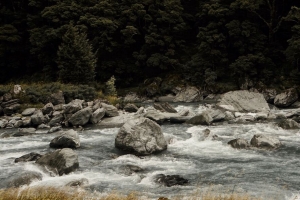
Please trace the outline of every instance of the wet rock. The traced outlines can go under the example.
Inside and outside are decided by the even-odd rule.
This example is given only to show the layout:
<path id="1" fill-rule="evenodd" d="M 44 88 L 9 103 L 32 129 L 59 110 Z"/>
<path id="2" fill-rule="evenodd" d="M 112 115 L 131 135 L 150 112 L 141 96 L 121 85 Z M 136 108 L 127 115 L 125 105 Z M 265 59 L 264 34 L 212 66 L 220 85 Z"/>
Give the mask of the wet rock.
<path id="1" fill-rule="evenodd" d="M 202 132 L 202 135 L 201 140 L 214 140 L 218 139 L 218 136 L 214 134 L 208 129 L 204 129 Z"/>
<path id="2" fill-rule="evenodd" d="M 65 113 L 68 114 L 73 114 L 77 112 L 83 108 L 82 105 L 84 101 L 85 100 L 76 99 L 74 100 L 73 100 L 69 103 L 65 105 L 64 110 Z"/>
<path id="3" fill-rule="evenodd" d="M 169 103 L 165 102 L 163 103 L 154 103 L 153 106 L 154 108 L 162 112 L 174 113 L 178 113 L 177 112 Z"/>
<path id="4" fill-rule="evenodd" d="M 193 117 L 189 116 L 180 116 L 176 117 L 170 117 L 169 121 L 172 123 L 184 123 L 191 119 Z"/>
<path id="5" fill-rule="evenodd" d="M 230 145 L 231 145 L 231 147 L 239 149 L 244 149 L 249 148 L 250 144 L 249 146 L 248 140 L 247 142 L 245 139 L 238 138 L 233 140 L 232 140 L 227 143 Z"/>
<path id="6" fill-rule="evenodd" d="M 226 117 L 225 112 L 219 109 L 208 109 L 207 111 L 210 116 L 212 117 L 213 121 L 213 122 L 217 122 L 224 121 Z"/>
<path id="7" fill-rule="evenodd" d="M 127 121 L 139 117 L 132 113 L 126 114 L 122 114 L 122 112 L 119 116 L 107 118 L 103 118 L 98 124 L 97 122 L 97 127 L 102 128 L 111 128 L 122 127 Z"/>
<path id="8" fill-rule="evenodd" d="M 102 109 L 103 107 L 105 111 L 105 115 L 108 117 L 114 117 L 119 115 L 118 109 L 114 106 L 113 105 L 109 105 L 104 103 L 100 104 L 102 105 Z"/>
<path id="9" fill-rule="evenodd" d="M 90 116 L 90 121 L 92 124 L 96 124 L 103 118 L 105 114 L 105 110 L 103 108 L 99 108 L 93 112 L 91 118 Z"/>
<path id="10" fill-rule="evenodd" d="M 208 94 L 210 95 L 206 96 L 204 100 L 207 101 L 215 101 L 219 100 L 221 95 L 219 94 Z"/>
<path id="11" fill-rule="evenodd" d="M 297 101 L 298 97 L 298 94 L 296 89 L 294 88 L 290 88 L 292 89 L 289 89 L 285 91 L 284 92 L 277 95 L 276 96 L 274 100 L 274 105 L 278 107 L 287 107 L 291 105 L 292 104 Z"/>
<path id="12" fill-rule="evenodd" d="M 163 185 L 169 187 L 177 185 L 184 185 L 188 184 L 188 180 L 178 175 L 170 175 L 158 174 L 155 178 L 155 182 Z"/>
<path id="13" fill-rule="evenodd" d="M 89 182 L 88 179 L 84 178 L 82 178 L 78 180 L 74 180 L 66 184 L 65 186 L 72 187 L 82 187 L 86 185 L 88 185 Z"/>
<path id="14" fill-rule="evenodd" d="M 82 126 L 88 123 L 90 118 L 92 115 L 92 108 L 88 107 L 87 107 L 83 109 L 78 111 L 72 115 L 68 121 L 70 123 L 74 126 Z"/>
<path id="15" fill-rule="evenodd" d="M 166 96 L 162 96 L 158 97 L 158 101 L 161 102 L 173 102 L 175 100 L 175 96 L 171 94 L 170 94 Z"/>
<path id="16" fill-rule="evenodd" d="M 153 121 L 143 117 L 138 118 L 130 120 L 125 123 L 120 129 L 115 139 L 115 146 L 120 149 L 129 152 L 140 155 L 147 155 L 165 150 L 167 149 L 167 143 L 159 125 Z"/>
<path id="17" fill-rule="evenodd" d="M 80 141 L 79 136 L 77 132 L 71 129 L 70 130 L 62 132 L 60 135 L 51 140 L 50 145 L 51 148 L 79 148 L 80 146 Z"/>
<path id="18" fill-rule="evenodd" d="M 59 175 L 67 174 L 76 170 L 79 166 L 78 158 L 78 154 L 71 149 L 69 148 L 65 148 L 63 149 L 59 149 L 53 152 L 48 153 L 44 155 L 39 159 L 35 162 L 38 164 L 43 167 L 45 167 L 46 170 L 50 170 L 50 172 L 53 172 Z"/>
<path id="19" fill-rule="evenodd" d="M 262 93 L 264 97 L 267 102 L 273 104 L 274 102 L 274 100 L 277 94 L 277 91 L 274 89 L 264 89 L 262 92 Z"/>
<path id="20" fill-rule="evenodd" d="M 49 114 L 54 111 L 54 107 L 52 103 L 47 103 L 42 109 L 42 111 L 44 115 Z"/>
<path id="21" fill-rule="evenodd" d="M 12 180 L 9 181 L 8 186 L 11 187 L 20 187 L 22 186 L 31 184 L 34 181 L 42 180 L 42 174 L 37 172 L 30 171 L 26 171 L 11 178 Z"/>
<path id="22" fill-rule="evenodd" d="M 26 117 L 22 118 L 23 127 L 27 127 L 31 125 L 31 117 Z"/>
<path id="23" fill-rule="evenodd" d="M 24 116 L 31 116 L 36 110 L 36 108 L 28 108 L 26 109 L 22 112 L 23 117 Z"/>
<path id="24" fill-rule="evenodd" d="M 134 113 L 132 112 L 137 112 L 138 111 L 138 107 L 136 105 L 129 103 L 125 105 L 124 110 L 127 112 Z"/>
<path id="25" fill-rule="evenodd" d="M 42 155 L 39 154 L 34 152 L 30 152 L 32 153 L 26 154 L 18 158 L 16 158 L 14 162 L 16 163 L 21 162 L 26 162 L 35 161 L 39 159 Z"/>
<path id="26" fill-rule="evenodd" d="M 252 139 L 251 140 L 250 144 L 255 147 L 265 149 L 274 149 L 280 147 L 282 145 L 280 141 L 276 138 L 271 136 L 261 135 L 254 135 Z"/>
<path id="27" fill-rule="evenodd" d="M 279 123 L 278 121 L 278 126 L 284 129 L 299 129 L 300 127 L 300 126 L 297 122 L 292 119 L 285 119 L 281 120 Z"/>
<path id="28" fill-rule="evenodd" d="M 197 102 L 203 100 L 203 97 L 198 89 L 195 87 L 187 86 L 189 87 L 187 87 L 183 89 L 179 92 L 177 94 L 174 100 L 174 102 Z"/>
<path id="29" fill-rule="evenodd" d="M 196 125 L 210 125 L 212 123 L 213 119 L 208 112 L 205 111 L 193 117 L 185 123 Z"/>
<path id="30" fill-rule="evenodd" d="M 15 129 L 16 128 L 20 128 L 19 127 L 23 126 L 23 121 L 21 120 L 17 120 L 14 124 Z"/>
<path id="31" fill-rule="evenodd" d="M 7 126 L 8 122 L 8 120 L 6 119 L 1 119 L 0 122 L 0 128 L 5 128 Z"/>
<path id="32" fill-rule="evenodd" d="M 32 124 L 37 126 L 45 122 L 46 120 L 45 121 L 45 116 L 43 114 L 41 110 L 37 110 L 31 117 L 31 120 Z"/>
<path id="33" fill-rule="evenodd" d="M 246 90 L 241 90 L 237 91 L 234 91 L 228 92 L 222 95 L 217 105 L 222 108 L 230 111 L 239 112 L 254 112 L 269 111 L 270 109 L 265 99 L 262 94 L 253 92 L 250 92 Z"/>

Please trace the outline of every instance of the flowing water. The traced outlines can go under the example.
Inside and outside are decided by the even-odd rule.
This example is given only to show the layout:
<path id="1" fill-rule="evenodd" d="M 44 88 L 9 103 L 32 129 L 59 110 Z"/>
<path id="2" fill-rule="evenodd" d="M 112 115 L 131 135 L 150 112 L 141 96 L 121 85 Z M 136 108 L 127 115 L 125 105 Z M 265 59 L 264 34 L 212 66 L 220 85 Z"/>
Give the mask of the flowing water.
<path id="1" fill-rule="evenodd" d="M 300 151 L 300 130 L 284 130 L 280 128 L 273 122 L 266 123 L 238 124 L 226 124 L 211 126 L 194 126 L 182 124 L 168 124 L 160 126 L 166 138 L 170 143 L 166 151 L 156 155 L 138 157 L 131 155 L 124 155 L 114 147 L 114 140 L 119 128 L 99 129 L 87 129 L 79 133 L 81 141 L 81 147 L 74 151 L 78 152 L 80 168 L 73 173 L 59 177 L 52 177 L 42 171 L 32 163 L 14 163 L 14 159 L 30 152 L 36 152 L 42 154 L 51 151 L 49 143 L 56 135 L 43 132 L 29 136 L 4 138 L 0 139 L 0 188 L 6 187 L 10 178 L 21 171 L 36 171 L 43 174 L 43 180 L 31 183 L 31 185 L 39 185 L 62 186 L 71 181 L 86 178 L 89 182 L 86 188 L 104 193 L 114 190 L 126 194 L 130 191 L 138 191 L 140 195 L 144 195 L 154 199 L 161 196 L 169 197 L 179 195 L 191 195 L 197 192 L 229 193 L 244 193 L 265 199 L 296 199 L 300 191 L 300 163 L 299 159 Z M 275 151 L 255 150 L 240 150 L 231 148 L 226 142 L 239 137 L 250 141 L 253 135 L 259 133 L 277 136 L 284 145 Z M 188 184 L 184 186 L 165 187 L 154 182 L 154 178 L 157 174 L 178 175 L 189 180 Z M 212 133 L 218 135 L 218 140 L 203 140 L 200 133 L 208 127 Z M 122 169 L 125 165 L 136 165 L 144 170 L 127 175 Z M 188 108 L 197 114 L 203 107 L 196 105 L 177 105 L 176 109 Z"/>

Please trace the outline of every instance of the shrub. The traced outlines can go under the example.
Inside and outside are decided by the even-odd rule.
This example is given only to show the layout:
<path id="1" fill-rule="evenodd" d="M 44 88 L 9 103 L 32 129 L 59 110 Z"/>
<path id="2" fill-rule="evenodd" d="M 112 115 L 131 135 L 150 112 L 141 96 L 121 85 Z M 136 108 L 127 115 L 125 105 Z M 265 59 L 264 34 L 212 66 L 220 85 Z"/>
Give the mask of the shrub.
<path id="1" fill-rule="evenodd" d="M 112 96 L 117 96 L 117 91 L 115 85 L 115 78 L 113 75 L 106 83 L 106 91 L 105 91 L 107 95 Z"/>

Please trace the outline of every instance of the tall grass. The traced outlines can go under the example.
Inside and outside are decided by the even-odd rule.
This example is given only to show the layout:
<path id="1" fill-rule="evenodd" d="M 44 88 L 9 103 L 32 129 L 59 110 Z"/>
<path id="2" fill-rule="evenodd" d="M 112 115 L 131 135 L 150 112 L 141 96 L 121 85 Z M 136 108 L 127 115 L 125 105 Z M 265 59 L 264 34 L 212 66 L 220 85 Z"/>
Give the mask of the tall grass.
<path id="1" fill-rule="evenodd" d="M 55 187 L 27 187 L 25 188 L 12 188 L 0 190 L 0 200 L 145 200 L 150 198 L 143 197 L 139 197 L 137 193 L 131 193 L 127 195 L 122 195 L 113 192 L 110 194 L 105 195 L 96 193 L 89 193 L 81 189 L 66 187 L 59 188 Z M 207 192 L 203 194 L 197 194 L 190 196 L 179 196 L 172 198 L 160 197 L 159 200 L 184 200 L 182 199 L 189 200 L 259 200 L 256 198 L 251 197 L 246 194 L 239 195 L 235 194 L 225 195 L 217 195 Z"/>

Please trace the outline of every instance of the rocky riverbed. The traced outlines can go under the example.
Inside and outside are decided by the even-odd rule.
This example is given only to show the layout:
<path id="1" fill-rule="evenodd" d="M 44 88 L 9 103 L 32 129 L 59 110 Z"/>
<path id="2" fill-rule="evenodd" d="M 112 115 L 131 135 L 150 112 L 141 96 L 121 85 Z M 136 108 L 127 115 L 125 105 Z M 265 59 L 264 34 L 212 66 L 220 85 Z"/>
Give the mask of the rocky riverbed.
<path id="1" fill-rule="evenodd" d="M 26 109 L 20 114 L 2 117 L 1 122 L 3 127 L 0 131 L 0 188 L 27 185 L 78 186 L 101 192 L 107 192 L 117 190 L 123 193 L 130 191 L 137 191 L 144 195 L 156 198 L 160 196 L 169 197 L 182 194 L 191 194 L 200 191 L 247 193 L 257 197 L 276 199 L 291 199 L 299 193 L 300 188 L 298 156 L 300 152 L 299 148 L 300 136 L 298 120 L 300 109 L 270 108 L 262 94 L 245 91 L 239 91 L 223 95 L 217 104 L 198 103 L 152 103 L 136 105 L 128 104 L 121 110 L 100 101 L 86 102 L 79 100 L 75 100 L 67 104 L 48 104 L 42 109 Z M 24 120 L 30 118 L 31 122 L 30 126 L 24 126 Z"/>

